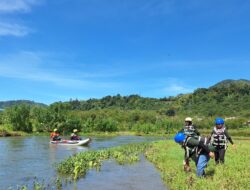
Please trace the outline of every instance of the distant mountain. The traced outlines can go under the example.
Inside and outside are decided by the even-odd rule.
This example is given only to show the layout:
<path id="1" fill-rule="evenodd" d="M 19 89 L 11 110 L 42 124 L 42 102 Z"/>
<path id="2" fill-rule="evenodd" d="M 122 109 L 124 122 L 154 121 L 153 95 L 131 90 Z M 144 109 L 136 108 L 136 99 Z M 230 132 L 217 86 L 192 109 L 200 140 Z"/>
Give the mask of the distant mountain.
<path id="1" fill-rule="evenodd" d="M 9 101 L 0 101 L 0 109 L 5 109 L 5 108 L 17 105 L 24 104 L 32 106 L 36 106 L 47 107 L 47 105 L 42 103 L 38 103 L 33 101 L 27 100 L 11 100 Z"/>
<path id="2" fill-rule="evenodd" d="M 201 113 L 207 115 L 237 115 L 246 113 L 247 115 L 250 111 L 250 81 L 241 79 L 242 80 L 225 80 L 218 83 L 208 88 L 200 88 L 196 90 L 191 94 L 185 97 L 180 97 L 178 102 L 181 102 L 180 110 L 185 111 L 189 111 L 192 113 L 197 113 L 197 114 Z"/>
<path id="3" fill-rule="evenodd" d="M 161 110 L 167 113 L 180 113 L 194 115 L 205 115 L 209 116 L 220 115 L 237 115 L 241 114 L 250 115 L 250 81 L 242 79 L 240 80 L 225 80 L 218 83 L 208 88 L 200 88 L 196 89 L 193 93 L 187 94 L 183 94 L 173 97 L 168 97 L 159 99 L 155 98 L 147 98 L 137 95 L 123 96 L 119 95 L 113 96 L 107 96 L 100 99 L 90 99 L 85 101 L 81 100 L 71 100 L 71 101 L 62 103 L 64 108 L 70 110 L 82 110 L 87 111 L 87 110 L 110 109 L 135 110 L 135 109 L 142 110 L 154 110 L 158 111 Z"/>
<path id="4" fill-rule="evenodd" d="M 218 83 L 213 86 L 209 87 L 212 88 L 221 88 L 230 87 L 232 85 L 237 85 L 235 86 L 239 85 L 241 86 L 244 85 L 250 85 L 250 80 L 241 79 L 237 80 L 233 80 L 229 79 L 228 80 L 224 80 Z"/>
<path id="5" fill-rule="evenodd" d="M 64 103 L 67 108 L 71 110 L 88 110 L 107 109 L 105 108 L 113 109 L 134 110 L 134 109 L 145 110 L 158 110 L 167 106 L 168 102 L 169 101 L 165 101 L 155 98 L 148 98 L 142 97 L 138 95 L 122 96 L 118 94 L 119 95 L 113 96 L 106 96 L 100 99 L 90 99 L 85 101 L 81 100 L 73 100 Z"/>
<path id="6" fill-rule="evenodd" d="M 91 110 L 110 109 L 133 110 L 153 110 L 160 111 L 163 113 L 170 114 L 174 113 L 196 115 L 209 116 L 232 115 L 230 116 L 244 115 L 250 118 L 250 81 L 242 79 L 238 80 L 230 80 L 224 80 L 208 88 L 198 88 L 193 93 L 187 94 L 183 94 L 173 97 L 168 97 L 159 99 L 157 98 L 148 98 L 137 95 L 121 96 L 122 95 L 110 96 L 106 96 L 100 99 L 78 100 L 71 100 L 67 102 L 55 102 L 49 106 L 53 106 L 59 104 L 61 109 L 70 110 L 79 110 L 86 111 Z M 0 108 L 5 108 L 13 105 L 17 105 L 23 103 L 29 104 L 30 105 L 45 106 L 47 105 L 26 100 L 20 100 L 18 101 L 12 101 L 0 102 Z"/>

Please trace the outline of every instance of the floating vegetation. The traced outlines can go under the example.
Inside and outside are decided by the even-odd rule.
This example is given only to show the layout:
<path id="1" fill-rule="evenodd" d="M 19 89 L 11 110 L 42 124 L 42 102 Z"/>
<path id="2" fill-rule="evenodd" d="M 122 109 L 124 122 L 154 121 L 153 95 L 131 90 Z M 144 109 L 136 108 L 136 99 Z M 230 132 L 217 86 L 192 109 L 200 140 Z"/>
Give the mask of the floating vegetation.
<path id="1" fill-rule="evenodd" d="M 146 149 L 150 146 L 150 143 L 135 143 L 117 147 L 94 151 L 82 152 L 70 157 L 66 160 L 60 163 L 56 166 L 58 173 L 64 176 L 69 177 L 75 179 L 77 179 L 85 176 L 88 170 L 94 168 L 98 171 L 100 170 L 102 162 L 105 160 L 109 159 L 113 159 L 119 164 L 133 163 L 140 160 L 140 154 L 144 153 Z"/>
<path id="2" fill-rule="evenodd" d="M 7 190 L 32 190 L 30 189 L 35 190 L 62 190 L 63 184 L 61 179 L 59 178 L 53 179 L 50 184 L 45 184 L 45 182 L 43 181 L 39 181 L 35 176 L 35 180 L 34 178 L 33 184 L 27 185 L 16 185 L 14 188 L 13 186 L 8 188 Z"/>

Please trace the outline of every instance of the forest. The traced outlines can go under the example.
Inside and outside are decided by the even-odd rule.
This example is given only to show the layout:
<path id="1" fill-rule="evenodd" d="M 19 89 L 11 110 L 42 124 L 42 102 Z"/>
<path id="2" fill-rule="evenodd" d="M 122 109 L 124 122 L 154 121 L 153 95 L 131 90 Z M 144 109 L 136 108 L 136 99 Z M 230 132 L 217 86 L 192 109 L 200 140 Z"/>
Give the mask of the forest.
<path id="1" fill-rule="evenodd" d="M 250 120 L 250 81 L 246 80 L 226 80 L 207 88 L 198 88 L 193 93 L 187 94 L 181 94 L 174 97 L 156 98 L 148 98 L 137 95 L 123 96 L 119 94 L 114 96 L 107 96 L 100 99 L 78 100 L 70 100 L 66 102 L 56 102 L 49 105 L 22 100 L 16 101 L 0 102 L 1 108 L 3 109 L 0 113 L 0 130 L 2 134 L 8 131 L 41 132 L 49 132 L 56 128 L 62 132 L 69 133 L 75 128 L 84 133 L 95 132 L 133 131 L 139 133 L 171 133 L 176 131 L 182 127 L 184 118 L 189 116 L 194 118 L 194 123 L 202 129 L 209 129 L 213 126 L 213 122 L 216 117 L 222 117 L 226 119 L 226 124 L 230 129 L 247 128 Z"/>

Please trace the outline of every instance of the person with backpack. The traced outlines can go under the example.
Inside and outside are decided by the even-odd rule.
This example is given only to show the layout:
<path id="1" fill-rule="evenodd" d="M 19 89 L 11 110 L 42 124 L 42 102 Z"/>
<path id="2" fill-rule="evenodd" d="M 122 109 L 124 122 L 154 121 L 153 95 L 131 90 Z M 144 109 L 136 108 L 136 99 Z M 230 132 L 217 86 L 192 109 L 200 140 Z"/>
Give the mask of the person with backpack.
<path id="1" fill-rule="evenodd" d="M 214 156 L 215 147 L 213 146 L 209 143 L 209 139 L 204 137 L 199 136 L 198 138 L 190 136 L 186 136 L 184 133 L 180 132 L 175 136 L 174 141 L 179 144 L 185 149 L 185 158 L 183 159 L 187 160 L 191 158 L 195 163 L 196 165 L 196 175 L 199 177 L 205 176 L 205 169 L 211 156 L 212 159 Z"/>
<path id="2" fill-rule="evenodd" d="M 224 124 L 224 120 L 221 118 L 216 118 L 215 121 L 215 125 L 211 133 L 210 140 L 212 144 L 212 145 L 216 147 L 215 156 L 215 163 L 217 164 L 222 163 L 220 164 L 224 164 L 225 160 L 226 159 L 224 159 L 227 147 L 227 142 L 229 141 L 235 148 L 235 146 L 232 139 L 227 130 Z"/>
<path id="3" fill-rule="evenodd" d="M 190 117 L 186 117 L 184 121 L 185 122 L 184 127 L 178 132 L 184 133 L 186 137 L 191 137 L 198 138 L 200 135 L 199 131 L 197 129 L 193 124 L 192 122 L 192 118 Z M 184 159 L 183 162 L 184 171 L 189 172 L 191 171 L 190 164 L 189 165 L 190 159 L 188 158 L 186 159 Z M 185 153 L 186 155 L 186 150 Z"/>

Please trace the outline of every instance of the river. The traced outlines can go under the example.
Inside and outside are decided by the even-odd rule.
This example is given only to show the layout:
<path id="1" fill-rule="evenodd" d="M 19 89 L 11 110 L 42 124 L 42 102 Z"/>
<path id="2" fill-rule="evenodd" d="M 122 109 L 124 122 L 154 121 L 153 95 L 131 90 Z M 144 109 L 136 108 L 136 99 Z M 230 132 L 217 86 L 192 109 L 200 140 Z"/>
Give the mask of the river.
<path id="1" fill-rule="evenodd" d="M 59 162 L 68 157 L 79 152 L 84 151 L 101 149 L 136 142 L 145 142 L 158 140 L 163 138 L 156 137 L 128 136 L 106 137 L 99 137 L 93 138 L 91 143 L 88 147 L 76 146 L 50 145 L 48 141 L 48 137 L 38 136 L 31 137 L 16 137 L 0 138 L 0 189 L 4 190 L 11 186 L 13 189 L 17 189 L 22 185 L 28 185 L 30 190 L 35 179 L 46 184 L 52 184 L 57 175 L 55 169 L 54 164 Z M 112 160 L 105 161 L 102 167 L 101 172 L 97 172 L 93 170 L 88 172 L 87 176 L 76 183 L 64 184 L 63 189 L 72 190 L 88 190 L 92 189 L 99 190 L 112 190 L 110 189 L 123 190 L 134 189 L 138 190 L 142 189 L 145 190 L 147 189 L 162 190 L 166 189 L 161 180 L 159 174 L 151 163 L 150 163 L 142 157 L 141 161 L 135 164 L 122 166 L 115 164 Z M 49 187 L 52 189 L 55 187 Z"/>

